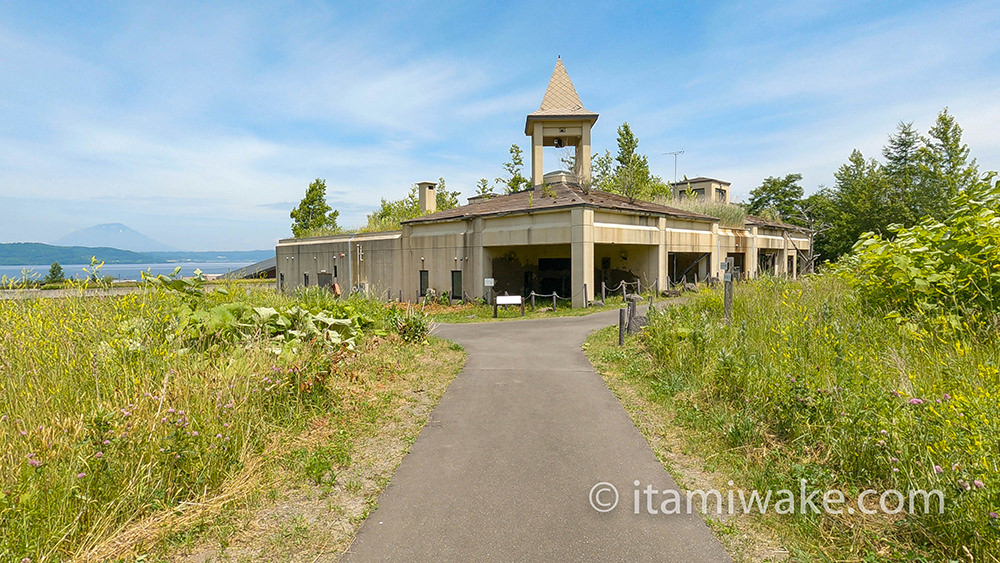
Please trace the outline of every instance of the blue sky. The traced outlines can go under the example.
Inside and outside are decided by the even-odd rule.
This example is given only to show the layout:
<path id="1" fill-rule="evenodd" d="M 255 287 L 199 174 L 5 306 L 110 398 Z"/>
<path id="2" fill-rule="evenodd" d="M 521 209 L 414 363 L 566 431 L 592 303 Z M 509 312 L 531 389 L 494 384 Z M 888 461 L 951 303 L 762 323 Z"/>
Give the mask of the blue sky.
<path id="1" fill-rule="evenodd" d="M 601 114 L 593 133 L 594 150 L 614 149 L 617 125 L 629 121 L 654 172 L 671 180 L 675 161 L 666 152 L 680 150 L 678 174 L 731 180 L 735 199 L 742 199 L 767 176 L 802 172 L 807 193 L 834 182 L 833 174 L 855 147 L 875 157 L 899 121 L 911 121 L 924 133 L 945 105 L 956 116 L 982 169 L 1000 169 L 1000 4 L 993 2 L 856 2 L 640 3 L 377 3 L 103 3 L 0 2 L 0 242 L 54 240 L 71 231 L 99 223 L 120 222 L 176 248 L 195 250 L 264 249 L 290 234 L 288 213 L 315 177 L 327 179 L 329 204 L 341 210 L 341 224 L 359 225 L 381 197 L 402 198 L 413 182 L 444 177 L 449 187 L 471 196 L 478 177 L 497 178 L 512 142 L 525 147 L 524 116 L 539 106 L 557 55 L 561 56 L 586 107 Z M 557 165 L 548 153 L 546 170 Z"/>

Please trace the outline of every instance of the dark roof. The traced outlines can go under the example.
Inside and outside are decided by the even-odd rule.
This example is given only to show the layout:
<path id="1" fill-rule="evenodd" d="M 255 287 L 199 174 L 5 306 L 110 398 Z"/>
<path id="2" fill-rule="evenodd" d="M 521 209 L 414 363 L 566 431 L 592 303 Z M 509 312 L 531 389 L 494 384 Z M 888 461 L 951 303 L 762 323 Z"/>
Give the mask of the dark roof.
<path id="1" fill-rule="evenodd" d="M 229 279 L 271 278 L 274 277 L 276 266 L 276 258 L 272 257 L 262 261 L 252 264 L 240 269 L 231 271 L 222 277 Z"/>
<path id="2" fill-rule="evenodd" d="M 748 226 L 754 226 L 796 231 L 806 233 L 810 230 L 804 227 L 783 222 L 770 220 L 757 216 L 747 214 L 745 218 L 745 224 Z"/>
<path id="3" fill-rule="evenodd" d="M 717 179 L 705 177 L 698 177 L 694 178 L 675 181 L 670 183 L 673 185 L 682 185 L 688 183 L 699 183 L 708 181 L 709 182 L 716 182 L 722 184 L 731 185 L 731 183 L 729 182 Z"/>
<path id="4" fill-rule="evenodd" d="M 586 193 L 576 185 L 564 183 L 550 185 L 548 196 L 541 190 L 526 190 L 512 194 L 499 196 L 480 202 L 441 211 L 405 221 L 404 224 L 458 220 L 477 217 L 518 213 L 528 213 L 538 211 L 577 207 L 590 207 L 637 213 L 683 218 L 692 220 L 713 222 L 718 220 L 709 216 L 639 200 L 632 202 L 626 197 L 616 194 L 595 190 Z"/>
<path id="5" fill-rule="evenodd" d="M 583 120 L 596 122 L 598 114 L 584 108 L 577 92 L 560 58 L 558 58 L 541 104 L 538 110 L 529 114 L 526 119 L 525 134 L 530 136 L 532 132 L 530 126 L 532 121 L 542 119 L 546 121 L 559 120 Z"/>

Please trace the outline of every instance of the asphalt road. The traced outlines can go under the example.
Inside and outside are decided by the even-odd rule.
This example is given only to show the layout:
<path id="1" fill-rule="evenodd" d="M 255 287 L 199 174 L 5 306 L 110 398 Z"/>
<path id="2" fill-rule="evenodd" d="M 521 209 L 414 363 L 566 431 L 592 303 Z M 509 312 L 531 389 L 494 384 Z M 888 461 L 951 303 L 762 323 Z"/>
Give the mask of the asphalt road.
<path id="1" fill-rule="evenodd" d="M 698 514 L 648 514 L 645 493 L 641 493 L 636 514 L 636 491 L 678 489 L 628 416 L 579 347 L 591 331 L 617 322 L 617 310 L 583 317 L 439 326 L 434 334 L 463 344 L 469 355 L 467 364 L 451 385 L 362 528 L 344 560 L 351 562 L 382 561 L 619 561 L 728 562 L 732 561 Z M 603 481 L 617 488 L 620 502 L 604 514 L 594 509 L 589 498 L 593 487 Z M 608 489 L 597 500 L 606 504 L 615 498 Z"/>

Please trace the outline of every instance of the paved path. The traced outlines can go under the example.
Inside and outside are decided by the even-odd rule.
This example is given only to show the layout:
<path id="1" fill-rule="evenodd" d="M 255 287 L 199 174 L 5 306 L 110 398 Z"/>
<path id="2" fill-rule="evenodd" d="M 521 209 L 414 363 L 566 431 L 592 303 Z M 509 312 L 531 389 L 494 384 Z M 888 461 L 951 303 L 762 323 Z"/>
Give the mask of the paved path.
<path id="1" fill-rule="evenodd" d="M 462 343 L 468 353 L 468 363 L 450 386 L 359 533 L 344 561 L 622 561 L 731 562 L 699 515 L 648 515 L 642 498 L 639 514 L 633 514 L 635 490 L 651 485 L 656 491 L 676 487 L 620 404 L 585 357 L 580 346 L 591 330 L 617 322 L 617 310 L 583 317 L 439 326 L 434 334 Z M 588 501 L 592 486 L 601 481 L 613 484 L 621 494 L 617 509 L 599 514 Z"/>

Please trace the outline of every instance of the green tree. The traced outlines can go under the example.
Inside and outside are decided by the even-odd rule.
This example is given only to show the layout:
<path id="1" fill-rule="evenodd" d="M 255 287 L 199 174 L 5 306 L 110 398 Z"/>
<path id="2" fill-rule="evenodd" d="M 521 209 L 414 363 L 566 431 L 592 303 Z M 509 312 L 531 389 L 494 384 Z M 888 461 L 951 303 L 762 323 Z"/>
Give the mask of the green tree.
<path id="1" fill-rule="evenodd" d="M 62 266 L 57 262 L 53 262 L 50 267 L 47 277 L 43 280 L 42 284 L 51 284 L 60 283 L 65 281 L 65 276 Z"/>
<path id="2" fill-rule="evenodd" d="M 460 191 L 448 191 L 445 179 L 439 176 L 439 181 L 435 191 L 436 197 L 436 209 L 438 211 L 457 207 L 459 204 Z M 419 211 L 419 197 L 415 195 L 418 209 Z M 411 193 L 415 193 L 415 189 L 411 189 Z"/>
<path id="3" fill-rule="evenodd" d="M 618 152 L 613 161 L 608 163 L 597 162 L 602 168 L 615 167 L 609 176 L 605 170 L 600 170 L 600 183 L 594 181 L 594 186 L 599 189 L 623 195 L 633 202 L 637 199 L 651 199 L 656 196 L 669 193 L 669 188 L 660 178 L 651 174 L 649 169 L 647 157 L 637 151 L 639 140 L 634 134 L 629 124 L 625 122 L 618 129 Z"/>
<path id="4" fill-rule="evenodd" d="M 642 158 L 638 155 L 632 154 L 624 164 L 619 163 L 617 167 L 613 185 L 613 191 L 628 198 L 630 202 L 645 197 L 652 192 L 648 167 Z"/>
<path id="5" fill-rule="evenodd" d="M 592 188 L 602 191 L 609 192 L 614 189 L 614 159 L 607 149 L 603 154 L 595 154 L 592 158 Z"/>
<path id="6" fill-rule="evenodd" d="M 401 222 L 418 217 L 424 214 L 420 211 L 419 194 L 416 186 L 413 186 L 404 198 L 396 200 L 381 199 L 380 207 L 367 216 L 367 224 L 363 230 L 370 232 L 397 230 L 401 228 Z M 435 191 L 437 210 L 440 211 L 457 207 L 459 202 L 460 191 L 448 191 L 444 178 L 439 178 L 438 186 Z"/>
<path id="7" fill-rule="evenodd" d="M 496 184 L 504 187 L 507 194 L 511 194 L 525 189 L 530 187 L 530 181 L 522 174 L 523 162 L 523 153 L 521 149 L 518 145 L 514 144 L 509 149 L 511 160 L 501 165 L 507 174 L 507 178 L 499 177 L 495 180 Z"/>
<path id="8" fill-rule="evenodd" d="M 975 159 L 969 159 L 969 148 L 961 141 L 962 129 L 946 108 L 939 113 L 927 137 L 918 136 L 911 123 L 900 122 L 882 152 L 886 163 L 880 164 L 873 159 L 867 160 L 855 149 L 849 160 L 835 175 L 837 182 L 829 193 L 830 205 L 821 208 L 822 220 L 830 225 L 827 232 L 816 237 L 816 242 L 825 259 L 833 259 L 848 252 L 861 235 L 868 232 L 887 237 L 898 231 L 892 225 L 912 226 L 925 217 L 944 222 L 953 214 L 957 194 L 983 186 Z"/>
<path id="9" fill-rule="evenodd" d="M 751 190 L 748 206 L 748 212 L 752 214 L 760 214 L 766 209 L 772 208 L 778 212 L 784 221 L 794 221 L 798 205 L 802 199 L 804 191 L 799 183 L 802 179 L 802 174 L 789 174 L 782 178 L 772 177 L 765 178 L 761 185 Z"/>
<path id="10" fill-rule="evenodd" d="M 298 206 L 290 212 L 290 216 L 293 221 L 291 228 L 294 238 L 336 233 L 340 231 L 337 221 L 339 215 L 339 211 L 331 209 L 326 200 L 326 184 L 324 179 L 318 178 L 309 185 L 304 197 Z"/>
<path id="11" fill-rule="evenodd" d="M 886 219 L 893 223 L 912 223 L 918 216 L 917 212 L 925 198 L 922 194 L 921 153 L 921 138 L 913 128 L 912 123 L 899 122 L 895 133 L 889 136 L 889 143 L 882 149 L 885 160 L 884 170 L 887 181 L 885 195 L 886 202 L 885 211 L 892 213 Z"/>
<path id="12" fill-rule="evenodd" d="M 923 139 L 923 145 L 918 152 L 920 173 L 923 178 L 921 194 L 915 200 L 914 216 L 918 217 L 929 216 L 940 221 L 944 220 L 952 210 L 953 203 L 959 192 L 970 189 L 980 183 L 977 161 L 975 159 L 969 160 L 969 147 L 962 143 L 962 129 L 946 107 L 938 114 L 935 124 L 929 131 L 929 137 Z"/>
<path id="13" fill-rule="evenodd" d="M 476 185 L 476 195 L 484 197 L 489 198 L 495 197 L 496 195 L 492 187 L 488 185 L 488 180 L 485 178 L 481 178 Z"/>

